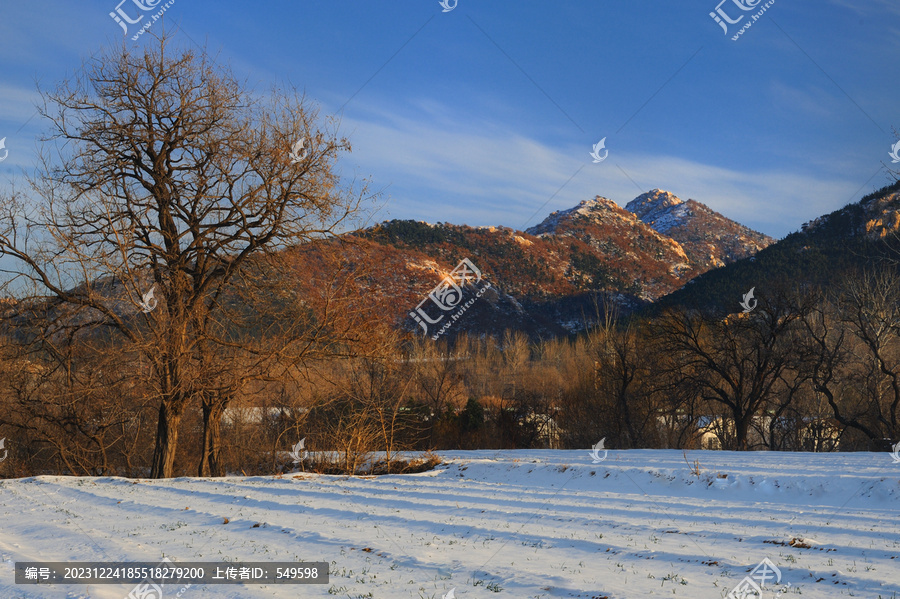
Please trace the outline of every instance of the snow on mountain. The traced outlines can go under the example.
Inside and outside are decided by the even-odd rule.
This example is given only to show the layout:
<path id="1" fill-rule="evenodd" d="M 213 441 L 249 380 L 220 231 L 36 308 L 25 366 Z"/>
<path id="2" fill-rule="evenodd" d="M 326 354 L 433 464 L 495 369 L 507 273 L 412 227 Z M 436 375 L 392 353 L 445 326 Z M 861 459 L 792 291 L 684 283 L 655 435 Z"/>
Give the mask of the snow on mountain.
<path id="1" fill-rule="evenodd" d="M 626 209 L 634 214 L 644 222 L 652 225 L 655 230 L 664 233 L 690 215 L 689 211 L 682 200 L 673 194 L 654 188 L 651 192 L 640 195 L 626 205 Z"/>
<path id="2" fill-rule="evenodd" d="M 520 330 L 538 339 L 562 335 L 586 326 L 584 315 L 591 311 L 598 293 L 602 301 L 613 301 L 625 311 L 672 293 L 696 276 L 722 264 L 754 253 L 769 240 L 693 201 L 683 202 L 673 195 L 656 190 L 630 203 L 634 213 L 601 196 L 579 202 L 575 207 L 550 213 L 542 222 L 524 232 L 503 226 L 468 226 L 441 222 L 434 224 L 405 220 L 386 221 L 352 235 L 353 243 L 339 246 L 347 264 L 354 265 L 354 282 L 369 311 L 406 330 L 419 331 L 421 326 L 409 316 L 436 284 L 464 258 L 471 259 L 494 289 L 468 311 L 465 322 L 453 327 L 454 333 L 487 334 L 508 329 Z M 297 272 L 322 272 L 330 267 L 312 246 L 305 253 L 298 251 Z M 297 276 L 302 286 L 305 276 Z"/>
<path id="3" fill-rule="evenodd" d="M 573 219 L 578 216 L 589 217 L 599 216 L 603 213 L 604 209 L 613 213 L 617 213 L 622 210 L 616 203 L 609 199 L 598 195 L 593 199 L 579 201 L 579 204 L 572 208 L 559 211 L 555 211 L 549 215 L 539 224 L 526 230 L 529 234 L 536 235 L 540 235 L 546 233 L 555 233 L 561 222 L 563 222 L 568 219 Z"/>
<path id="4" fill-rule="evenodd" d="M 642 222 L 631 212 L 622 208 L 611 200 L 597 195 L 593 200 L 584 200 L 571 209 L 553 212 L 540 224 L 525 230 L 529 234 L 538 236 L 564 235 L 585 238 L 585 234 L 598 233 L 589 229 L 593 227 L 603 227 L 605 234 L 618 233 L 627 244 L 623 249 L 635 251 L 639 241 L 649 238 L 650 242 L 660 244 L 680 259 L 686 262 L 688 258 L 683 249 L 678 242 L 644 226 Z M 595 247 L 603 245 L 604 237 L 595 234 L 592 240 Z"/>
<path id="5" fill-rule="evenodd" d="M 727 264 L 752 255 L 772 244 L 775 240 L 727 218 L 703 204 L 694 200 L 683 201 L 672 193 L 657 188 L 637 197 L 626 205 L 626 209 L 634 214 L 643 222 L 658 232 L 679 242 L 687 253 L 693 266 L 701 272 Z"/>

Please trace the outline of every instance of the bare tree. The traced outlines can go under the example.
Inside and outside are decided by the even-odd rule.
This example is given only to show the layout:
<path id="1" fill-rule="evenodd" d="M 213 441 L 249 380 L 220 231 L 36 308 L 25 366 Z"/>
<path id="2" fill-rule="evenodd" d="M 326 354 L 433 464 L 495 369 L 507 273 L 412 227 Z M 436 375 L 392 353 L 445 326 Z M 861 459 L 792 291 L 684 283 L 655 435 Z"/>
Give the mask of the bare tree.
<path id="1" fill-rule="evenodd" d="M 401 409 L 407 400 L 407 393 L 412 384 L 411 368 L 396 359 L 388 350 L 381 355 L 360 357 L 351 364 L 346 392 L 356 405 L 367 414 L 378 433 L 378 444 L 385 452 L 385 465 L 389 473 L 397 450 L 397 438 L 401 425 Z M 371 424 L 366 420 L 359 420 L 360 424 L 367 428 Z M 386 345 L 386 350 L 392 346 Z"/>
<path id="2" fill-rule="evenodd" d="M 822 297 L 802 319 L 803 326 L 806 332 L 804 339 L 805 369 L 815 392 L 826 400 L 834 417 L 841 425 L 858 430 L 872 440 L 877 434 L 866 424 L 866 407 L 851 387 L 850 367 L 851 355 L 846 327 L 840 322 L 840 315 L 836 306 Z"/>
<path id="3" fill-rule="evenodd" d="M 229 286 L 237 281 L 254 262 L 253 258 L 331 235 L 356 213 L 363 190 L 354 200 L 332 169 L 339 154 L 351 146 L 319 121 L 316 111 L 300 93 L 276 89 L 262 98 L 203 53 L 174 48 L 174 41 L 165 34 L 136 54 L 124 46 L 89 58 L 75 78 L 44 94 L 40 113 L 51 123 L 38 175 L 31 180 L 31 199 L 16 195 L 5 198 L 0 234 L 0 254 L 19 259 L 23 275 L 41 286 L 45 294 L 68 305 L 80 306 L 95 324 L 112 331 L 149 361 L 158 400 L 158 422 L 151 476 L 172 477 L 180 422 L 192 399 L 209 395 L 208 377 L 199 375 L 204 344 L 222 343 L 211 323 L 218 317 Z M 138 299 L 153 289 L 159 307 L 141 312 Z M 232 388 L 224 384 L 216 394 Z"/>
<path id="4" fill-rule="evenodd" d="M 744 450 L 749 449 L 748 436 L 752 421 L 771 397 L 779 378 L 796 356 L 788 335 L 801 313 L 800 309 L 782 297 L 770 302 L 760 301 L 758 310 L 750 314 L 730 315 L 721 319 L 683 312 L 670 312 L 662 316 L 655 328 L 664 346 L 673 357 L 673 368 L 666 374 L 673 379 L 681 381 L 706 401 L 726 409 L 731 420 L 721 426 L 726 448 Z"/>
<path id="5" fill-rule="evenodd" d="M 617 447 L 632 448 L 639 446 L 642 442 L 636 419 L 646 420 L 635 413 L 638 408 L 637 403 L 642 396 L 639 389 L 642 382 L 638 377 L 642 367 L 637 332 L 632 320 L 620 321 L 616 310 L 606 310 L 602 315 L 598 309 L 597 314 L 598 325 L 588 335 L 588 341 L 594 360 L 598 391 L 611 401 L 610 418 L 617 430 L 615 441 Z"/>
<path id="6" fill-rule="evenodd" d="M 843 319 L 853 336 L 860 341 L 866 355 L 871 383 L 869 387 L 869 411 L 873 425 L 877 426 L 883 434 L 894 436 L 900 434 L 900 355 L 900 275 L 895 268 L 886 266 L 858 274 L 846 280 L 843 291 L 842 308 Z M 867 431 L 858 424 L 854 425 L 874 439 L 872 430 Z"/>
<path id="7" fill-rule="evenodd" d="M 435 447 L 439 431 L 437 425 L 449 409 L 457 409 L 464 401 L 463 394 L 465 390 L 459 355 L 453 355 L 448 345 L 435 343 L 428 339 L 417 338 L 412 341 L 413 348 L 409 356 L 415 370 L 415 385 L 429 411 L 425 416 L 429 419 L 430 425 L 429 447 Z"/>

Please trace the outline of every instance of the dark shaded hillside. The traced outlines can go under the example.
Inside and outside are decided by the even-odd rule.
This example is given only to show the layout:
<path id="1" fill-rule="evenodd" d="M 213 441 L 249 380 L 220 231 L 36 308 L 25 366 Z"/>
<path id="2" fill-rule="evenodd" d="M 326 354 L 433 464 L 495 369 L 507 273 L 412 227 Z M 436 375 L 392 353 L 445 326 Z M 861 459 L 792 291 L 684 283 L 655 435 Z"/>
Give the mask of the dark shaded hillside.
<path id="1" fill-rule="evenodd" d="M 753 287 L 757 298 L 763 298 L 767 289 L 788 288 L 800 285 L 808 285 L 826 288 L 837 286 L 849 272 L 900 259 L 900 216 L 900 181 L 866 196 L 858 202 L 807 223 L 801 229 L 759 252 L 756 256 L 708 272 L 694 279 L 683 287 L 644 309 L 644 314 L 653 315 L 668 307 L 680 307 L 727 314 L 741 311 L 740 302 L 743 295 Z"/>

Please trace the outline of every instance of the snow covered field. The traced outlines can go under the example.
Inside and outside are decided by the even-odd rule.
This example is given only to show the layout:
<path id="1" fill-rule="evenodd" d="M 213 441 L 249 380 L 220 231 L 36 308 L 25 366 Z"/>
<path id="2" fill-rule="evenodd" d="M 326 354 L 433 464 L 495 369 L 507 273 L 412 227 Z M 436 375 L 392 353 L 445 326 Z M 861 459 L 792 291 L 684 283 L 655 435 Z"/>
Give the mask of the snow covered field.
<path id="1" fill-rule="evenodd" d="M 164 555 L 175 561 L 328 561 L 331 566 L 329 585 L 213 585 L 187 588 L 181 598 L 307 597 L 440 598 L 454 587 L 456 598 L 633 598 L 663 596 L 699 599 L 723 597 L 766 557 L 782 571 L 781 583 L 765 586 L 763 598 L 830 597 L 900 598 L 900 468 L 887 453 L 840 454 L 688 452 L 689 460 L 700 460 L 701 476 L 692 475 L 680 451 L 610 451 L 606 460 L 594 465 L 587 450 L 441 452 L 447 462 L 436 471 L 415 475 L 360 478 L 312 475 L 211 479 L 140 480 L 49 477 L 0 481 L 0 597 L 124 598 L 132 585 L 29 586 L 13 584 L 13 561 L 157 561 Z"/>

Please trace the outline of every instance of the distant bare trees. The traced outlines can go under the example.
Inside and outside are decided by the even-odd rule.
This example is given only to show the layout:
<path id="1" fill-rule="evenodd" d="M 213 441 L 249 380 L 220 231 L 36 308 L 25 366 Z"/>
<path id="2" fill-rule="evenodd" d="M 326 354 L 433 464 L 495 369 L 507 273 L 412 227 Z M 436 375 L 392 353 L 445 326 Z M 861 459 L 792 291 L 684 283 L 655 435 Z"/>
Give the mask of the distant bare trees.
<path id="1" fill-rule="evenodd" d="M 595 373 L 597 387 L 609 401 L 608 417 L 614 429 L 616 446 L 626 448 L 638 447 L 647 442 L 643 429 L 647 423 L 646 395 L 643 390 L 648 380 L 647 364 L 644 356 L 639 354 L 644 348 L 638 341 L 638 335 L 633 320 L 619 320 L 616 311 L 608 310 L 602 318 L 598 319 L 599 325 L 586 336 L 594 359 Z"/>
<path id="2" fill-rule="evenodd" d="M 809 450 L 866 449 L 898 434 L 891 418 L 895 407 L 894 374 L 900 371 L 900 348 L 894 328 L 897 283 L 889 271 L 848 276 L 842 289 L 765 293 L 753 313 L 725 315 L 671 312 L 651 321 L 608 319 L 579 339 L 537 342 L 512 333 L 501 338 L 458 338 L 455 343 L 440 343 L 390 332 L 388 324 L 373 319 L 350 353 L 347 330 L 359 330 L 360 322 L 343 309 L 326 330 L 309 321 L 283 317 L 305 302 L 289 300 L 291 286 L 269 287 L 247 275 L 246 288 L 231 290 L 208 331 L 210 346 L 195 353 L 206 361 L 190 362 L 194 405 L 183 425 L 204 442 L 195 456 L 205 473 L 236 472 L 257 473 L 297 466 L 322 472 L 399 472 L 408 467 L 395 461 L 401 451 L 449 448 L 569 447 L 586 449 L 604 437 L 607 448 L 720 446 L 735 449 Z M 27 343 L 7 338 L 0 362 L 7 376 L 0 388 L 0 428 L 17 431 L 18 451 L 30 456 L 34 467 L 76 473 L 139 473 L 152 456 L 147 445 L 154 438 L 150 413 L 158 394 L 152 365 L 136 347 L 125 353 L 113 336 L 86 335 L 96 321 L 74 320 L 60 308 L 38 327 L 34 318 Z M 290 466 L 286 451 L 304 437 L 311 458 Z M 265 304 L 264 296 L 283 308 L 260 311 L 244 309 Z M 71 312 L 87 312 L 88 308 L 69 306 Z"/>
<path id="3" fill-rule="evenodd" d="M 19 339 L 4 338 L 0 355 L 2 386 L 0 390 L 0 425 L 15 432 L 19 458 L 25 460 L 32 471 L 58 471 L 74 475 L 138 474 L 137 465 L 146 455 L 146 444 L 151 438 L 152 411 L 141 402 L 134 383 L 136 376 L 131 358 L 110 350 L 109 340 L 87 339 L 79 336 L 80 326 L 63 326 L 61 322 L 70 322 L 70 314 L 61 313 L 53 320 L 30 319 L 30 342 L 24 343 Z"/>

